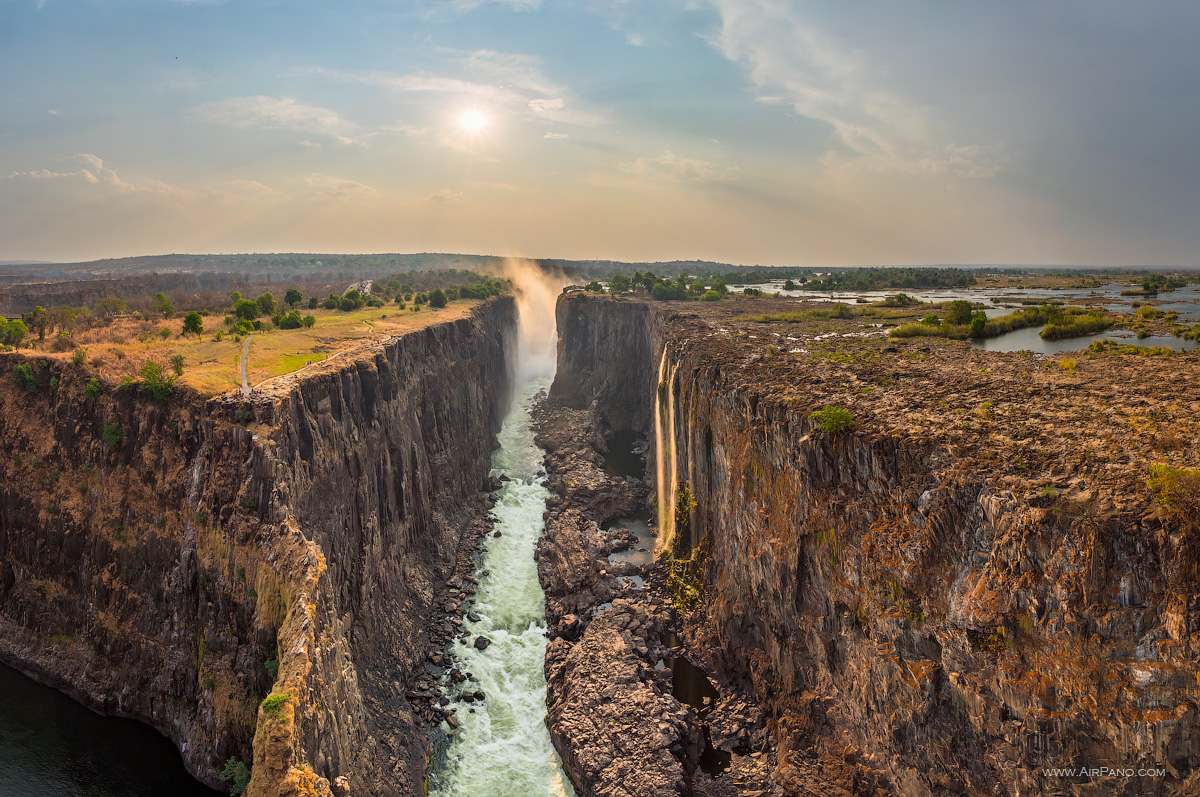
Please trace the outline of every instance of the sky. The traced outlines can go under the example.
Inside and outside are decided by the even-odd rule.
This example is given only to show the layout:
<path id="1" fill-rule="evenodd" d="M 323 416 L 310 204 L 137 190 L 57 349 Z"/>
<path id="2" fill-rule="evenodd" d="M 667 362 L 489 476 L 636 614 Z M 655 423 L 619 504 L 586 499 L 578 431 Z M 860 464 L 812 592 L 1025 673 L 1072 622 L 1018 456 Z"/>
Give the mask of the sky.
<path id="1" fill-rule="evenodd" d="M 801 265 L 978 263 L 1133 265 L 1200 265 L 1200 46 L 1200 4 L 1192 0 L 1013 0 L 1009 2 L 801 2 L 797 0 L 110 0 L 0 0 L 0 259 L 78 260 L 159 253 L 328 252 L 443 252 L 639 261 L 701 259 L 744 264 Z"/>

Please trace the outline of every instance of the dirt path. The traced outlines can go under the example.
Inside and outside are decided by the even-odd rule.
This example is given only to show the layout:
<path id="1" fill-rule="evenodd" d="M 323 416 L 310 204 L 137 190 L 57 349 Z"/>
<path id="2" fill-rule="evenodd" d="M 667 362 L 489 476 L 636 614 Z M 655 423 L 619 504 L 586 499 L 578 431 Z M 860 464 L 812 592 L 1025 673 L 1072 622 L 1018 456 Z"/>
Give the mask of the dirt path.
<path id="1" fill-rule="evenodd" d="M 248 383 L 248 377 L 247 372 L 249 345 L 253 336 L 252 334 L 247 336 L 245 343 L 240 365 L 241 375 L 241 392 L 243 396 L 250 396 L 250 387 Z"/>

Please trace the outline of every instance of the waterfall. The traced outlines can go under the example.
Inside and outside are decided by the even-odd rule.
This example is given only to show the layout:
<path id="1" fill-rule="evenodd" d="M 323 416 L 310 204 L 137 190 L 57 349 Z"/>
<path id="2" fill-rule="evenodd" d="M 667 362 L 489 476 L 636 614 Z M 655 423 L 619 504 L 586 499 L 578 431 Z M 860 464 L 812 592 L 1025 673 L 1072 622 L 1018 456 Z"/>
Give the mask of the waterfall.
<path id="1" fill-rule="evenodd" d="M 667 352 L 665 346 L 658 370 L 658 387 L 655 400 L 655 455 L 656 463 L 658 538 L 656 549 L 660 552 L 667 549 L 673 540 L 675 521 L 674 513 L 679 481 L 678 476 L 678 453 L 676 433 L 674 385 L 678 364 L 667 367 Z M 665 414 L 663 409 L 664 388 L 666 397 Z"/>

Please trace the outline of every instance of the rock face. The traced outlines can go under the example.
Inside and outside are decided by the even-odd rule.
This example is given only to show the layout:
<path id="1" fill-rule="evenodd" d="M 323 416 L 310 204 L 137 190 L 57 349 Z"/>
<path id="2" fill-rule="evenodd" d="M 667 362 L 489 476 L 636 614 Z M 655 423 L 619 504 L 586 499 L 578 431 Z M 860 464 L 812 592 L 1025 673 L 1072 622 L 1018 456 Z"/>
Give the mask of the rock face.
<path id="1" fill-rule="evenodd" d="M 490 454 L 511 386 L 516 314 L 512 301 L 504 297 L 481 305 L 472 316 L 367 346 L 246 403 L 228 397 L 204 401 L 179 391 L 163 405 L 109 385 L 96 400 L 83 394 L 88 374 L 54 360 L 37 366 L 38 393 L 0 386 L 0 435 L 7 447 L 0 471 L 0 658 L 100 710 L 152 723 L 180 746 L 189 770 L 213 786 L 227 757 L 254 762 L 250 795 L 326 794 L 413 794 L 422 793 L 426 742 L 406 698 L 407 684 L 424 673 L 427 619 L 481 510 Z M 24 358 L 3 354 L 3 371 Z"/>
<path id="2" fill-rule="evenodd" d="M 682 601 L 695 588 L 702 599 L 688 635 L 707 649 L 714 668 L 752 683 L 780 746 L 776 779 L 792 793 L 802 793 L 815 764 L 832 767 L 844 793 L 871 793 L 876 787 L 903 794 L 1193 794 L 1200 790 L 1200 724 L 1196 703 L 1195 558 L 1184 534 L 1163 523 L 1144 490 L 1152 449 L 1124 452 L 1094 481 L 1061 475 L 1078 444 L 1038 472 L 1010 475 L 1001 438 L 959 418 L 922 423 L 910 413 L 873 411 L 862 384 L 894 386 L 900 405 L 920 406 L 914 380 L 934 378 L 923 351 L 838 354 L 841 360 L 776 359 L 776 351 L 662 303 L 648 307 L 576 295 L 560 298 L 560 396 L 631 428 L 650 429 L 653 397 L 631 400 L 627 386 L 596 378 L 597 363 L 621 362 L 639 385 L 656 370 L 663 347 L 674 370 L 680 486 L 688 488 L 674 552 L 698 576 L 677 578 L 671 588 Z M 1090 383 L 1059 372 L 1030 374 L 1027 359 L 1002 356 L 955 371 L 956 390 L 1009 390 L 1020 415 L 1044 419 L 1031 431 L 1005 433 L 1053 451 L 1044 416 L 1084 396 L 1108 406 L 1147 378 L 1143 357 L 1111 361 L 1109 374 Z M 856 430 L 838 434 L 820 430 L 809 414 L 838 395 L 855 407 Z M 1106 779 L 1049 774 L 1045 767 L 1130 768 L 1130 775 Z M 1086 434 L 1099 443 L 1122 430 L 1120 416 L 1114 422 L 1093 418 Z M 1151 420 L 1174 409 L 1135 395 L 1127 402 Z M 1178 364 L 1177 384 L 1200 385 L 1194 357 Z M 987 423 L 992 404 L 972 416 Z"/>
<path id="3" fill-rule="evenodd" d="M 591 622 L 578 643 L 570 644 L 558 637 L 547 648 L 548 713 L 547 724 L 571 781 L 585 797 L 671 797 L 689 792 L 689 782 L 700 758 L 700 737 L 694 712 L 670 696 L 670 670 L 655 670 L 653 664 L 667 655 L 658 641 L 670 620 L 663 608 L 644 601 L 632 602 L 617 598 L 610 609 Z"/>

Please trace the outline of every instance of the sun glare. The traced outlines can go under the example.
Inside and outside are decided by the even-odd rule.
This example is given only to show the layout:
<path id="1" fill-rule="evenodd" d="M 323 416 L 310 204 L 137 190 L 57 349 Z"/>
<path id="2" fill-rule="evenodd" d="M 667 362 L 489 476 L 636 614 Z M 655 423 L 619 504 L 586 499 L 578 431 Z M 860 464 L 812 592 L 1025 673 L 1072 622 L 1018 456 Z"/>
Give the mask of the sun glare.
<path id="1" fill-rule="evenodd" d="M 460 123 L 463 129 L 469 132 L 478 132 L 484 129 L 488 121 L 487 117 L 481 112 L 476 110 L 472 110 L 464 113 L 460 119 Z"/>

